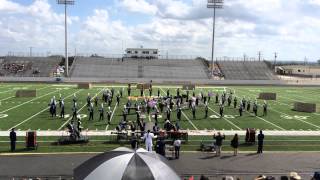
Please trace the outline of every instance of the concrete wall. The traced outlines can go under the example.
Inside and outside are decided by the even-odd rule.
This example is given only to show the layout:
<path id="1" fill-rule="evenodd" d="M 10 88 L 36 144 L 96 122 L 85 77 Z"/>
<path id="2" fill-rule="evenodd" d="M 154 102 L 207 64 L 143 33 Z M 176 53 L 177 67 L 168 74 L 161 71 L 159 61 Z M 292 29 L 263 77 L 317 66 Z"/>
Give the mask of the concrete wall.
<path id="1" fill-rule="evenodd" d="M 291 65 L 289 66 L 276 66 L 278 67 L 282 67 L 285 71 L 286 73 L 284 74 L 290 74 L 307 75 L 320 75 L 320 66 L 311 66 L 295 65 Z"/>

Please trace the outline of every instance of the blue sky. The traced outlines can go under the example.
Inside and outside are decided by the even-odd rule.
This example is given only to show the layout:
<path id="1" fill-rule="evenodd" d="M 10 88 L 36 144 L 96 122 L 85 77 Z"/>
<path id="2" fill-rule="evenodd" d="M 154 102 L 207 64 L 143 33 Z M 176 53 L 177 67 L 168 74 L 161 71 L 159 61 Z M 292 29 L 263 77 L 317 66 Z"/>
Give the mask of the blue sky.
<path id="1" fill-rule="evenodd" d="M 72 54 L 76 48 L 79 53 L 88 54 L 92 53 L 105 54 L 121 54 L 125 48 L 142 46 L 153 48 L 159 48 L 162 54 L 176 55 L 199 56 L 210 58 L 212 26 L 212 12 L 206 8 L 206 0 L 77 0 L 74 6 L 68 7 L 69 13 L 68 17 L 69 37 L 69 50 Z M 225 0 L 225 7 L 217 12 L 216 31 L 216 57 L 241 57 L 245 54 L 254 58 L 258 56 L 258 51 L 261 51 L 264 59 L 273 59 L 273 53 L 277 51 L 281 60 L 302 60 L 306 57 L 311 61 L 320 59 L 319 51 L 320 47 L 320 0 L 290 0 L 290 4 L 287 0 L 249 0 Z M 64 44 L 64 7 L 56 4 L 56 0 L 0 0 L 0 55 L 6 55 L 9 51 L 27 53 L 30 46 L 37 52 L 44 54 L 55 54 L 63 52 Z"/>

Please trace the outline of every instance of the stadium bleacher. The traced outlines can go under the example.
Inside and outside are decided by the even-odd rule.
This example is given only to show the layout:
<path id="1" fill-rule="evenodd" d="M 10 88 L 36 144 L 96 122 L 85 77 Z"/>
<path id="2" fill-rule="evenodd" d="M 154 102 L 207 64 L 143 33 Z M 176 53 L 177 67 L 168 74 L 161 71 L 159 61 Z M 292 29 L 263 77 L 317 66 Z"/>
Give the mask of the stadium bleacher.
<path id="1" fill-rule="evenodd" d="M 4 58 L 4 59 L 0 64 L 1 69 L 0 70 L 0 74 L 3 76 L 10 76 L 29 77 L 48 77 L 52 76 L 53 73 L 56 68 L 61 61 L 61 57 L 19 57 L 9 56 Z"/>
<path id="2" fill-rule="evenodd" d="M 102 77 L 133 78 L 155 78 L 171 79 L 169 78 L 178 79 L 208 79 L 208 74 L 207 69 L 201 60 L 172 60 L 156 59 L 152 60 L 140 59 L 124 59 L 122 62 L 122 59 L 110 59 L 106 58 L 86 57 L 78 57 L 76 61 L 73 64 L 70 71 L 72 77 Z"/>
<path id="3" fill-rule="evenodd" d="M 218 61 L 217 64 L 219 67 L 225 78 L 225 79 L 232 80 L 278 80 L 278 79 L 264 61 Z"/>

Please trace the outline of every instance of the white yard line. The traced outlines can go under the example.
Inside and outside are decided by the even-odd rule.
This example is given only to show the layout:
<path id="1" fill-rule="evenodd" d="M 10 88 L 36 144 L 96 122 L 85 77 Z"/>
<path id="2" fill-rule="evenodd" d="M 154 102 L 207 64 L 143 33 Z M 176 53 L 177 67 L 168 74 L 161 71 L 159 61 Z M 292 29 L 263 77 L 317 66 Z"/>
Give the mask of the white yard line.
<path id="1" fill-rule="evenodd" d="M 300 119 L 293 119 L 301 122 L 302 122 L 317 128 L 320 129 L 320 126 L 314 124 Z M 279 111 L 274 109 L 270 107 L 269 108 L 270 110 L 278 113 L 283 115 L 290 116 L 290 115 Z M 258 106 L 260 106 L 261 108 L 261 106 L 258 102 Z M 278 102 L 276 101 L 275 101 L 276 103 Z"/>
<path id="2" fill-rule="evenodd" d="M 151 119 L 150 113 L 148 116 L 149 122 L 152 122 Z"/>
<path id="3" fill-rule="evenodd" d="M 186 115 L 183 111 L 181 111 L 183 115 L 189 122 L 196 130 L 199 130 L 192 122 Z"/>
<path id="4" fill-rule="evenodd" d="M 1 91 L 0 94 L 10 92 L 15 91 L 15 89 L 11 89 L 13 90 Z"/>
<path id="5" fill-rule="evenodd" d="M 186 115 L 183 111 L 181 111 L 182 113 L 191 125 L 197 130 L 198 130 L 198 129 L 194 124 Z M 160 86 L 159 88 L 165 95 L 166 93 Z"/>
<path id="6" fill-rule="evenodd" d="M 239 130 L 243 130 L 241 128 L 233 123 L 227 119 L 223 117 L 222 116 L 223 119 L 233 126 Z M 215 113 L 217 115 L 221 115 L 218 113 L 208 106 L 208 109 Z"/>
<path id="7" fill-rule="evenodd" d="M 19 123 L 12 127 L 8 129 L 8 131 L 12 129 L 13 128 L 15 128 L 21 125 L 22 124 L 23 124 L 31 119 L 36 116 L 49 109 L 51 107 L 47 107 L 45 108 L 39 112 L 33 115 Z M 63 99 L 66 99 L 72 96 L 73 96 L 74 93 L 78 93 L 78 92 L 82 91 L 82 89 L 77 91 L 72 93 Z"/>
<path id="8" fill-rule="evenodd" d="M 35 114 L 26 119 L 19 123 L 15 125 L 8 129 L 8 131 L 12 129 L 13 128 L 15 128 L 24 123 L 28 121 L 34 117 L 49 109 L 49 107 L 46 108 Z"/>
<path id="9" fill-rule="evenodd" d="M 72 115 L 68 120 L 59 127 L 58 131 L 65 127 L 65 125 L 72 119 Z M 105 89 L 103 88 L 97 93 L 95 93 L 97 94 L 90 99 L 93 100 L 97 95 L 98 97 L 98 93 L 99 94 Z M 88 105 L 85 103 L 84 104 L 77 112 L 78 113 L 85 107 Z"/>
<path id="10" fill-rule="evenodd" d="M 265 119 L 258 116 L 255 116 L 258 118 L 266 122 L 267 123 L 268 123 L 284 131 L 285 130 L 287 130 L 269 121 L 265 120 Z M 253 115 L 255 114 L 251 113 L 249 114 Z"/>
<path id="11" fill-rule="evenodd" d="M 19 107 L 23 105 L 33 101 L 41 98 L 56 92 L 61 90 L 55 90 L 55 91 L 45 94 L 41 96 L 37 97 L 25 102 L 18 105 L 5 110 L 1 112 L 0 113 L 1 114 L 11 110 Z"/>
<path id="12" fill-rule="evenodd" d="M 110 118 L 110 124 L 112 120 L 116 109 L 117 109 L 118 103 L 119 102 L 117 102 L 114 108 Z M 105 129 L 107 131 L 109 127 L 109 125 L 108 123 Z"/>
<path id="13" fill-rule="evenodd" d="M 16 96 L 12 96 L 5 98 L 0 100 L 0 101 L 4 101 L 11 98 L 15 97 Z"/>
<path id="14" fill-rule="evenodd" d="M 55 84 L 51 86 L 56 87 L 77 87 L 77 85 L 73 85 L 61 84 Z"/>

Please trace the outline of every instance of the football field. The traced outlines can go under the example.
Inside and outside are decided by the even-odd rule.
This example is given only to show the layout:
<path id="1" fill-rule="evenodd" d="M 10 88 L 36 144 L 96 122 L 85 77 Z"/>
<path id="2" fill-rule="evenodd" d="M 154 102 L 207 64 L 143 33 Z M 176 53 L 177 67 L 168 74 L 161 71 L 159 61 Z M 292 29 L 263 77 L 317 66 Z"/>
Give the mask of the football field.
<path id="1" fill-rule="evenodd" d="M 122 110 L 128 99 L 127 94 L 127 85 L 98 84 L 89 89 L 78 89 L 76 84 L 51 84 L 29 83 L 14 84 L 10 83 L 2 83 L 0 86 L 0 130 L 5 131 L 15 127 L 18 130 L 64 130 L 66 125 L 71 120 L 73 95 L 76 94 L 78 101 L 78 110 L 84 129 L 96 131 L 114 130 L 122 118 Z M 315 131 L 320 130 L 320 112 L 310 113 L 297 112 L 292 110 L 294 102 L 304 102 L 320 104 L 320 90 L 316 87 L 283 87 L 261 86 L 206 86 L 202 87 L 196 87 L 195 94 L 212 92 L 221 94 L 224 91 L 233 91 L 238 98 L 238 105 L 241 98 L 250 99 L 251 103 L 258 97 L 259 93 L 266 92 L 272 92 L 277 93 L 277 101 L 267 101 L 268 105 L 268 112 L 267 116 L 262 116 L 262 108 L 263 100 L 258 100 L 258 116 L 254 116 L 251 111 L 245 112 L 242 117 L 239 116 L 238 107 L 233 109 L 233 100 L 231 107 L 226 106 L 224 109 L 224 118 L 219 118 L 219 106 L 215 103 L 215 99 L 213 96 L 209 103 L 209 117 L 204 119 L 204 105 L 200 103 L 196 111 L 196 118 L 193 119 L 191 110 L 187 108 L 183 108 L 182 119 L 180 123 L 181 129 L 190 130 L 243 130 L 247 128 L 253 128 L 267 130 L 288 131 L 292 130 L 299 131 Z M 99 121 L 99 109 L 103 90 L 114 88 L 116 93 L 123 88 L 123 96 L 120 101 L 120 104 L 116 104 L 116 98 L 113 99 L 111 107 L 112 113 L 110 126 L 106 121 Z M 65 118 L 55 117 L 51 117 L 49 113 L 49 107 L 50 99 L 54 96 L 59 99 L 60 94 L 65 100 Z M 99 96 L 99 106 L 94 108 L 94 121 L 88 121 L 88 110 L 86 104 L 87 94 L 90 93 L 91 97 Z M 165 96 L 168 89 L 174 97 L 176 94 L 176 89 L 182 86 L 162 86 L 153 85 L 153 96 L 157 96 L 158 88 L 161 96 Z M 37 97 L 23 98 L 19 98 L 15 97 L 16 91 L 22 89 L 37 89 Z M 136 114 L 132 109 L 127 120 L 136 122 Z M 177 119 L 175 106 L 171 115 L 171 121 L 175 123 Z M 140 90 L 135 89 L 135 85 L 130 96 L 140 96 Z M 154 122 L 152 115 L 146 115 L 145 122 Z M 159 117 L 160 127 L 163 127 L 165 114 Z M 149 90 L 144 90 L 144 96 L 149 96 Z M 60 112 L 59 106 L 57 112 L 58 116 Z M 187 93 L 181 90 L 181 94 Z M 192 90 L 188 95 L 192 96 Z"/>

